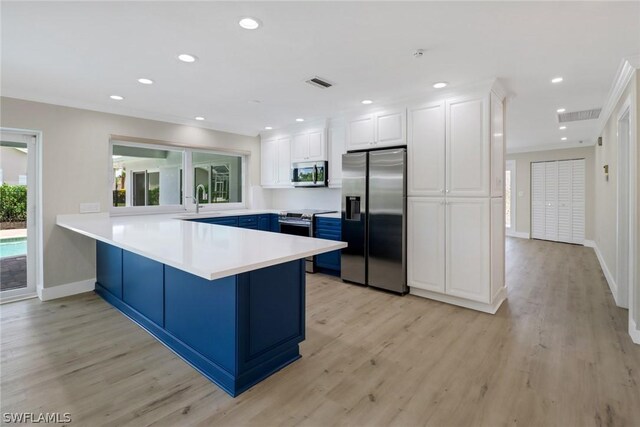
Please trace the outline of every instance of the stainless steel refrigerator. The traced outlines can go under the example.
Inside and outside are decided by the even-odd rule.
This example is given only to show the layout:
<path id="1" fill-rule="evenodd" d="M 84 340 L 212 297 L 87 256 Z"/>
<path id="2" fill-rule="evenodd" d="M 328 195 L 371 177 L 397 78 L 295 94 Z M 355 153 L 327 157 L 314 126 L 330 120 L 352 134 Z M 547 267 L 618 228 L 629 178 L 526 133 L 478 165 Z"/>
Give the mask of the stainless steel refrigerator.
<path id="1" fill-rule="evenodd" d="M 404 294 L 408 291 L 406 280 L 406 148 L 398 148 L 374 151 L 350 153 L 344 154 L 342 160 L 342 238 L 349 246 L 341 251 L 341 278 L 345 281 L 370 286 Z"/>

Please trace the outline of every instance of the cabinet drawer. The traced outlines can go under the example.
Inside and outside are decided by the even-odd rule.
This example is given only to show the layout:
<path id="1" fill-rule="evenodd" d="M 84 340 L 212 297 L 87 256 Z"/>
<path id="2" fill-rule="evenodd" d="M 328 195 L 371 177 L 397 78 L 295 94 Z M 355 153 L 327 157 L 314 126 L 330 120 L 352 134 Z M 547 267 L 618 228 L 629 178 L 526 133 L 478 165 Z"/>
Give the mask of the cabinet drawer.
<path id="1" fill-rule="evenodd" d="M 258 217 L 255 215 L 251 215 L 249 216 L 242 216 L 238 217 L 238 226 L 248 228 L 253 227 L 257 227 L 258 223 Z"/>
<path id="2" fill-rule="evenodd" d="M 317 231 L 316 233 L 316 237 L 318 238 L 332 240 L 337 240 L 337 241 L 341 240 L 341 233 L 339 232 L 322 231 L 322 232 Z"/>
<path id="3" fill-rule="evenodd" d="M 327 269 L 336 271 L 340 271 L 341 267 L 341 250 L 337 250 L 332 252 L 316 255 L 315 260 L 316 266 Z"/>
<path id="4" fill-rule="evenodd" d="M 227 217 L 223 218 L 213 218 L 207 219 L 203 221 L 202 222 L 219 225 L 234 226 L 238 227 L 238 218 L 236 217 Z"/>

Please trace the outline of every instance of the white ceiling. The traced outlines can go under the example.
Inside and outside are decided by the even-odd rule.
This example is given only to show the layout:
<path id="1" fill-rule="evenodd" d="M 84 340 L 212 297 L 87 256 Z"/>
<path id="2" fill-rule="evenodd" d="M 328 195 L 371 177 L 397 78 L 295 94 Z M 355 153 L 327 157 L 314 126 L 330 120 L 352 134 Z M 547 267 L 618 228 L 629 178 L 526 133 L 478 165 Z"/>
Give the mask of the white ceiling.
<path id="1" fill-rule="evenodd" d="M 622 58 L 640 53 L 640 2 L 452 2 L 448 3 L 330 2 L 99 2 L 2 2 L 2 95 L 189 124 L 254 135 L 266 126 L 287 127 L 299 116 L 311 121 L 358 108 L 362 99 L 373 99 L 376 105 L 433 93 L 432 82 L 446 80 L 454 87 L 499 77 L 513 97 L 507 110 L 509 149 L 576 144 L 578 140 L 592 141 L 597 131 L 595 121 L 569 124 L 567 131 L 559 132 L 555 110 L 561 106 L 570 111 L 602 107 Z M 237 24 L 239 18 L 247 15 L 259 18 L 264 26 L 255 31 L 242 30 Z M 315 74 L 336 83 L 332 89 L 320 90 L 303 82 Z M 175 55 L 185 52 L 197 55 L 200 61 L 190 65 L 179 62 Z M 427 50 L 423 58 L 416 60 L 411 53 L 420 47 Z M 153 78 L 155 85 L 140 85 L 136 80 L 141 77 Z M 564 76 L 563 84 L 550 84 L 551 77 Z M 122 102 L 109 100 L 112 93 L 126 97 Z M 207 117 L 205 123 L 192 120 L 196 115 Z"/>

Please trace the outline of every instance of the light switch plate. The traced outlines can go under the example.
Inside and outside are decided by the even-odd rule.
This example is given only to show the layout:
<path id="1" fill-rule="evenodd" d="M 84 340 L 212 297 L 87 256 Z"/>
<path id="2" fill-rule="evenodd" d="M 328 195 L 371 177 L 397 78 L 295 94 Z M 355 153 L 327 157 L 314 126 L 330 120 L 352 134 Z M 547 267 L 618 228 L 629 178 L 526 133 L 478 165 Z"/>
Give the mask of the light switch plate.
<path id="1" fill-rule="evenodd" d="M 88 203 L 80 203 L 80 213 L 99 213 L 100 211 L 100 203 L 98 202 L 90 202 Z"/>

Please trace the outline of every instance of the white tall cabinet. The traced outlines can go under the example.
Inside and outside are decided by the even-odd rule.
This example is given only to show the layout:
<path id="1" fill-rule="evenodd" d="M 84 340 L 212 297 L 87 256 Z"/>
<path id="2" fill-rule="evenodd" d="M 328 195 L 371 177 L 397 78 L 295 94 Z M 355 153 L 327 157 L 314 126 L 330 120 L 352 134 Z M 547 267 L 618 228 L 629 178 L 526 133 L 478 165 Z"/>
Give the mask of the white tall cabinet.
<path id="1" fill-rule="evenodd" d="M 407 112 L 408 183 L 407 222 L 408 227 L 407 258 L 407 279 L 412 294 L 442 301 L 494 314 L 506 296 L 504 276 L 504 121 L 504 96 L 500 86 L 494 85 L 485 89 L 457 95 L 410 107 Z"/>

